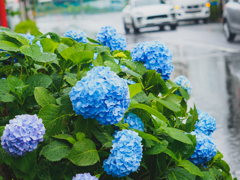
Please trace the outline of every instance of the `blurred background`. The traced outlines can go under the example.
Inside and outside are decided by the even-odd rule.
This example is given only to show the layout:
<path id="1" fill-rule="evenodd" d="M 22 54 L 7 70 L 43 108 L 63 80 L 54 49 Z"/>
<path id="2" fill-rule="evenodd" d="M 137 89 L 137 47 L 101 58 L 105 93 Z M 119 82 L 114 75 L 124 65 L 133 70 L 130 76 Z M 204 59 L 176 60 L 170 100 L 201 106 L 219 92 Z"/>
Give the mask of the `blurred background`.
<path id="1" fill-rule="evenodd" d="M 172 81 L 177 76 L 181 74 L 187 76 L 191 82 L 193 87 L 193 92 L 188 103 L 192 107 L 194 102 L 198 108 L 208 113 L 216 119 L 217 123 L 217 129 L 213 136 L 218 149 L 225 155 L 224 159 L 228 162 L 231 167 L 232 174 L 236 177 L 240 178 L 240 80 L 240 34 L 240 4 L 240 0 L 214 0 L 212 1 L 204 0 L 100 0 L 6 0 L 5 4 L 7 15 L 7 24 L 13 30 L 20 33 L 29 33 L 36 35 L 53 31 L 63 36 L 66 31 L 72 29 L 80 29 L 85 31 L 88 37 L 95 38 L 98 31 L 101 27 L 108 25 L 115 27 L 118 33 L 123 35 L 127 39 L 129 51 L 140 42 L 145 41 L 162 41 L 170 48 L 173 53 L 174 72 L 171 77 Z M 0 8 L 0 15 L 3 16 L 3 6 L 1 3 Z"/>

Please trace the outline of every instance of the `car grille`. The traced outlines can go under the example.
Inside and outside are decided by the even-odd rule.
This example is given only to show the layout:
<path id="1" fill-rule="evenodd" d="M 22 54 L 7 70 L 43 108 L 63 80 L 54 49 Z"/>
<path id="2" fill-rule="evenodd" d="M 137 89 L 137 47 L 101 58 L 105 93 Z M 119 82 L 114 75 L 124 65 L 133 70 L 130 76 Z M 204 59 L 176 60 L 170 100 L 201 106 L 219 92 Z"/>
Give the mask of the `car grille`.
<path id="1" fill-rule="evenodd" d="M 190 5 L 192 6 L 187 6 L 187 9 L 196 9 L 200 7 L 199 5 Z"/>
<path id="2" fill-rule="evenodd" d="M 160 18 L 167 18 L 169 16 L 165 15 L 159 15 L 155 16 L 151 16 L 147 17 L 148 20 Z"/>
<path id="3" fill-rule="evenodd" d="M 197 10 L 193 11 L 185 11 L 185 13 L 197 13 L 202 11 L 200 10 Z"/>

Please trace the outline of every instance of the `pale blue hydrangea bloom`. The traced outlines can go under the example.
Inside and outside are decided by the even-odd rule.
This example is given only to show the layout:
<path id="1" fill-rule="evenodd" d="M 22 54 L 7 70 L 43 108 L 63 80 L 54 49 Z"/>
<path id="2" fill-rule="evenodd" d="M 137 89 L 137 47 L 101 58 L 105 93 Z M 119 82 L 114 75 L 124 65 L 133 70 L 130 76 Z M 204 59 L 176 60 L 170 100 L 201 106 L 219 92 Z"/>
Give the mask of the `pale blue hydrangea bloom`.
<path id="1" fill-rule="evenodd" d="M 173 72 L 174 68 L 172 64 L 172 53 L 166 45 L 162 43 L 157 41 L 152 41 L 154 42 L 142 42 L 140 43 L 136 46 L 134 48 L 131 52 L 131 56 L 133 61 L 139 61 L 143 62 L 145 67 L 149 70 L 157 70 L 158 73 L 161 73 L 161 75 L 164 80 L 168 80 L 169 79 L 172 72 Z"/>
<path id="2" fill-rule="evenodd" d="M 139 130 L 143 132 L 144 130 L 144 124 L 141 119 L 142 118 L 139 118 L 136 114 L 130 113 L 126 113 L 124 119 L 124 123 L 128 123 L 129 125 L 129 130 L 130 128 Z"/>
<path id="3" fill-rule="evenodd" d="M 199 131 L 194 131 L 190 134 L 195 135 L 196 135 L 197 144 L 195 148 L 195 150 L 191 157 L 189 159 L 191 162 L 197 166 L 201 164 L 202 165 L 212 159 L 216 154 L 217 153 L 216 146 L 213 140 L 212 136 L 208 136 L 204 134 Z"/>
<path id="4" fill-rule="evenodd" d="M 21 35 L 29 40 L 31 42 L 28 44 L 32 45 L 33 39 L 34 41 L 35 36 L 30 34 L 31 33 L 25 34 L 19 33 L 19 35 Z M 36 43 L 40 48 L 41 52 L 43 52 L 43 48 L 40 41 L 37 41 Z"/>
<path id="5" fill-rule="evenodd" d="M 84 31 L 80 30 L 70 30 L 66 32 L 65 31 L 64 37 L 67 37 L 72 38 L 72 39 L 77 41 L 78 42 L 87 43 L 86 33 Z"/>
<path id="6" fill-rule="evenodd" d="M 42 119 L 40 119 L 35 115 L 18 115 L 13 119 L 8 122 L 11 123 L 6 125 L 1 138 L 1 143 L 2 147 L 6 150 L 7 153 L 14 157 L 23 156 L 28 152 L 31 152 L 38 147 L 38 143 L 43 141 L 43 136 L 45 133 L 45 128 L 42 122 Z"/>
<path id="7" fill-rule="evenodd" d="M 87 72 L 87 76 L 86 76 L 77 82 L 76 86 L 74 86 L 69 94 L 72 102 L 73 108 L 77 115 L 82 115 L 85 119 L 89 118 L 96 119 L 101 124 L 105 125 L 118 123 L 122 119 L 125 112 L 128 108 L 130 103 L 130 99 L 129 90 L 127 83 L 123 79 L 118 76 L 114 72 L 110 71 L 110 67 L 98 66 Z"/>
<path id="8" fill-rule="evenodd" d="M 124 177 L 128 175 L 132 172 L 135 172 L 139 168 L 142 157 L 142 151 L 143 151 L 141 142 L 142 138 L 137 135 L 139 134 L 133 131 L 124 129 L 124 130 L 117 132 L 114 136 L 115 139 L 112 141 L 113 145 L 112 146 L 111 153 L 108 158 L 108 159 L 104 160 L 103 165 L 104 170 L 108 175 L 112 175 L 114 177 Z"/>
<path id="9" fill-rule="evenodd" d="M 111 26 L 105 26 L 107 27 L 102 27 L 98 32 L 97 37 L 96 37 L 98 41 L 100 41 L 104 46 L 108 46 L 112 52 L 115 50 L 126 50 L 127 48 L 127 44 L 126 39 L 121 36 L 122 35 L 117 34 L 117 33 L 116 29 Z"/>
<path id="10" fill-rule="evenodd" d="M 198 120 L 195 125 L 196 131 L 200 131 L 205 134 L 207 135 L 211 135 L 216 129 L 216 120 L 211 116 L 209 114 L 202 111 L 198 109 L 197 108 L 199 122 Z"/>
<path id="11" fill-rule="evenodd" d="M 76 174 L 76 177 L 73 177 L 72 180 L 97 180 L 99 179 L 94 176 L 90 176 L 92 175 L 89 173 L 85 173 L 83 174 Z"/>
<path id="12" fill-rule="evenodd" d="M 191 95 L 192 91 L 192 87 L 191 82 L 187 79 L 188 78 L 182 75 L 178 76 L 174 81 L 177 85 L 180 85 L 183 89 L 187 90 L 188 94 Z M 179 91 L 178 93 L 177 91 L 176 94 L 180 95 Z"/>
<path id="13" fill-rule="evenodd" d="M 123 79 L 128 83 L 126 84 L 133 85 L 131 84 L 135 84 L 137 83 L 131 80 Z"/>

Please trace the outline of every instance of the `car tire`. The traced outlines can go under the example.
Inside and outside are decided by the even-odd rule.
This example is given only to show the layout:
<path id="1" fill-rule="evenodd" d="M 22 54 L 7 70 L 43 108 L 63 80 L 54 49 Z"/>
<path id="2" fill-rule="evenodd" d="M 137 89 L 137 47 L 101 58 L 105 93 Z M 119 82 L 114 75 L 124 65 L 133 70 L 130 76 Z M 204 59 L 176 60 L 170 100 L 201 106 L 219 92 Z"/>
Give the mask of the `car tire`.
<path id="1" fill-rule="evenodd" d="M 237 34 L 232 33 L 231 31 L 227 20 L 224 20 L 223 25 L 224 34 L 228 42 L 229 40 L 230 42 L 233 41 L 236 35 Z"/>
<path id="2" fill-rule="evenodd" d="M 208 23 L 208 18 L 204 18 L 206 19 L 203 19 L 203 23 L 206 24 Z"/>
<path id="3" fill-rule="evenodd" d="M 159 26 L 160 30 L 159 28 L 159 31 L 164 31 L 165 30 L 163 25 Z"/>
<path id="4" fill-rule="evenodd" d="M 124 29 L 127 35 L 128 34 L 130 33 L 130 27 L 129 29 L 126 25 L 125 19 L 123 19 L 124 27 Z"/>
<path id="5" fill-rule="evenodd" d="M 174 25 L 170 25 L 171 29 L 172 30 L 176 30 L 176 29 L 178 25 L 176 24 L 172 24 Z"/>
<path id="6" fill-rule="evenodd" d="M 139 33 L 139 28 L 136 28 L 135 23 L 134 25 L 134 20 L 132 18 L 132 25 L 134 33 L 137 34 Z"/>

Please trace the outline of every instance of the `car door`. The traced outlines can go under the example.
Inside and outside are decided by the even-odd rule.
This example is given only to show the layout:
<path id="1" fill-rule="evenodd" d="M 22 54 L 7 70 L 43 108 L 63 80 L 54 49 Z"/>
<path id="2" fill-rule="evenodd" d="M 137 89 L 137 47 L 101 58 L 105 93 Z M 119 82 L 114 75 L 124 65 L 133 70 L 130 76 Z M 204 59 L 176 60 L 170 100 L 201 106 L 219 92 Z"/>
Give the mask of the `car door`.
<path id="1" fill-rule="evenodd" d="M 239 32 L 240 34 L 240 0 L 238 0 L 238 2 L 236 4 L 236 23 L 237 21 L 236 25 L 237 29 Z"/>
<path id="2" fill-rule="evenodd" d="M 227 16 L 228 14 L 227 19 L 229 24 L 231 28 L 231 31 L 235 32 L 239 30 L 240 24 L 240 14 L 239 16 L 240 8 L 240 0 L 232 0 L 234 1 L 230 2 L 229 3 L 227 6 Z"/>

